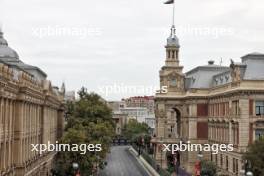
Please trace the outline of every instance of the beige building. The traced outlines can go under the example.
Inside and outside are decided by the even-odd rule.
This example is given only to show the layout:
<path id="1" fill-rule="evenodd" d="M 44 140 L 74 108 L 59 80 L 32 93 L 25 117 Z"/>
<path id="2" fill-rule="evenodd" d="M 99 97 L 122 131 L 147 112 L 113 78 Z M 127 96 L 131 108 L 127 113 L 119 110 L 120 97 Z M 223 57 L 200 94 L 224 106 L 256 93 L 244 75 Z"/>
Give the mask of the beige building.
<path id="1" fill-rule="evenodd" d="M 46 144 L 49 140 L 52 144 L 61 137 L 64 126 L 64 96 L 65 90 L 58 90 L 58 88 L 52 86 L 50 81 L 46 80 L 46 75 L 42 70 L 37 67 L 25 64 L 20 60 L 18 55 L 14 50 L 9 47 L 7 41 L 3 38 L 3 34 L 0 30 L 0 176 L 10 176 L 14 175 L 19 176 L 39 176 L 50 175 L 50 171 L 56 152 L 46 152 L 41 155 L 35 151 L 32 152 L 32 148 L 31 144 Z"/>
<path id="2" fill-rule="evenodd" d="M 127 124 L 129 120 L 128 115 L 123 113 L 122 111 L 121 113 L 121 109 L 124 108 L 125 104 L 125 102 L 121 101 L 111 101 L 107 102 L 108 107 L 112 109 L 112 118 L 114 119 L 116 126 L 116 130 L 115 128 L 116 134 L 117 135 L 121 135 L 123 127 Z"/>
<path id="3" fill-rule="evenodd" d="M 243 56 L 240 63 L 235 63 L 232 61 L 229 67 L 215 65 L 213 61 L 209 61 L 208 65 L 199 66 L 183 74 L 183 68 L 180 64 L 179 55 L 180 45 L 173 26 L 171 30 L 171 34 L 167 41 L 165 65 L 160 69 L 160 86 L 168 86 L 168 92 L 163 94 L 156 94 L 155 101 L 155 107 L 156 125 L 155 136 L 152 140 L 155 147 L 155 158 L 158 164 L 165 168 L 171 163 L 170 158 L 175 157 L 179 165 L 190 173 L 194 173 L 194 166 L 198 159 L 198 153 L 203 155 L 203 158 L 213 161 L 220 168 L 222 173 L 232 176 L 237 174 L 243 169 L 244 163 L 242 156 L 247 149 L 248 144 L 264 135 L 264 54 L 254 53 Z M 170 152 L 161 152 L 161 144 L 177 144 L 181 141 L 185 143 L 189 141 L 193 144 L 234 144 L 234 150 L 230 152 L 220 152 L 216 155 L 209 152 L 191 152 L 193 151 L 180 152 L 172 156 Z"/>

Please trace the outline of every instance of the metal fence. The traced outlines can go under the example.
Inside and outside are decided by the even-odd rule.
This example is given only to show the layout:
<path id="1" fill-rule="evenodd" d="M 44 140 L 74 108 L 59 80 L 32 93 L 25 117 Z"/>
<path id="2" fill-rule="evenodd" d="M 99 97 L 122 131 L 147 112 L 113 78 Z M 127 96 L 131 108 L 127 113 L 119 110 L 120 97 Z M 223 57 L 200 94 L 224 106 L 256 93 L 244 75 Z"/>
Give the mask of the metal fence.
<path id="1" fill-rule="evenodd" d="M 141 151 L 141 155 L 152 167 L 154 169 L 161 175 L 159 176 L 171 176 L 171 174 L 167 171 L 161 168 L 159 164 L 157 164 L 155 160 L 152 156 L 147 153 L 147 151 L 142 148 Z M 132 146 L 137 152 L 139 148 L 134 144 L 132 144 Z"/>

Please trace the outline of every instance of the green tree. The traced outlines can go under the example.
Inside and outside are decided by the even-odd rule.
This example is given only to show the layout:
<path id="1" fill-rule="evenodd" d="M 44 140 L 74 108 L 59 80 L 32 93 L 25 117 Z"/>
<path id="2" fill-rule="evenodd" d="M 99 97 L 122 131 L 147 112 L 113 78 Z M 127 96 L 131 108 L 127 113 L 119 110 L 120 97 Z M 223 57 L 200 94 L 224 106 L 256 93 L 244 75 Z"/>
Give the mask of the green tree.
<path id="1" fill-rule="evenodd" d="M 263 176 L 264 174 L 264 140 L 263 138 L 261 139 L 256 141 L 251 145 L 249 146 L 248 150 L 243 157 L 245 161 L 246 160 L 249 161 L 249 162 L 251 166 L 250 171 L 252 171 L 254 175 L 255 176 Z"/>
<path id="2" fill-rule="evenodd" d="M 67 103 L 69 117 L 66 126 L 64 135 L 60 142 L 64 144 L 79 144 L 79 146 L 85 144 L 87 146 L 90 144 L 101 144 L 102 151 L 98 152 L 91 152 L 87 151 L 86 153 L 78 151 L 78 152 L 73 151 L 59 152 L 57 156 L 56 168 L 57 174 L 62 176 L 69 175 L 73 175 L 74 172 L 72 166 L 72 162 L 77 162 L 81 171 L 81 175 L 92 175 L 95 167 L 100 168 L 104 168 L 104 160 L 106 156 L 110 149 L 111 143 L 114 136 L 114 123 L 112 119 L 111 111 L 103 100 L 100 96 L 94 93 L 88 93 L 86 89 L 83 88 L 78 92 L 80 99 L 74 103 Z"/>
<path id="3" fill-rule="evenodd" d="M 149 128 L 147 124 L 145 123 L 140 123 L 136 121 L 138 120 L 132 119 L 127 123 L 129 124 L 126 124 L 122 131 L 123 136 L 126 138 L 131 140 L 135 142 L 136 141 L 140 138 L 145 136 L 148 135 L 149 131 Z"/>
<path id="4" fill-rule="evenodd" d="M 217 168 L 215 164 L 213 162 L 205 160 L 202 160 L 201 163 L 201 175 L 206 176 L 215 176 L 217 172 Z"/>
<path id="5" fill-rule="evenodd" d="M 83 88 L 78 92 L 80 99 L 80 100 L 75 103 L 75 107 L 73 111 L 73 116 L 79 118 L 86 119 L 90 121 L 96 122 L 98 120 L 108 121 L 112 123 L 113 123 L 112 116 L 112 110 L 108 107 L 106 103 L 98 94 L 92 93 L 87 93 L 87 89 Z"/>

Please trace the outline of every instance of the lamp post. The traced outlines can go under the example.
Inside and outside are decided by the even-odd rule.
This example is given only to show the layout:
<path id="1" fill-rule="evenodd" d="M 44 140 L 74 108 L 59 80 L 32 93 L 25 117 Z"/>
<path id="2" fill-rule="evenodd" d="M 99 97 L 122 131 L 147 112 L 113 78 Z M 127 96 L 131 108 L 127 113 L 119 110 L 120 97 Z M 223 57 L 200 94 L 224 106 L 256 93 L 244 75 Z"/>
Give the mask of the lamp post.
<path id="1" fill-rule="evenodd" d="M 245 168 L 245 176 L 253 176 L 253 173 L 250 171 L 251 167 L 251 162 L 247 160 L 246 159 Z"/>
<path id="2" fill-rule="evenodd" d="M 249 170 L 246 174 L 246 176 L 253 176 L 253 173 L 250 171 Z"/>
<path id="3" fill-rule="evenodd" d="M 243 162 L 244 166 L 242 170 L 240 170 L 240 172 L 241 176 L 253 176 L 253 172 L 249 171 L 251 170 L 251 162 L 247 160 L 243 160 Z"/>
<path id="4" fill-rule="evenodd" d="M 144 142 L 144 137 L 140 136 L 138 143 L 138 148 L 139 146 L 138 151 L 138 158 L 141 154 L 141 145 L 143 148 Z"/>
<path id="5" fill-rule="evenodd" d="M 79 170 L 79 164 L 75 162 L 71 164 L 73 165 L 72 166 L 74 170 L 74 174 L 75 176 L 79 176 L 80 175 L 79 172 L 78 168 Z"/>

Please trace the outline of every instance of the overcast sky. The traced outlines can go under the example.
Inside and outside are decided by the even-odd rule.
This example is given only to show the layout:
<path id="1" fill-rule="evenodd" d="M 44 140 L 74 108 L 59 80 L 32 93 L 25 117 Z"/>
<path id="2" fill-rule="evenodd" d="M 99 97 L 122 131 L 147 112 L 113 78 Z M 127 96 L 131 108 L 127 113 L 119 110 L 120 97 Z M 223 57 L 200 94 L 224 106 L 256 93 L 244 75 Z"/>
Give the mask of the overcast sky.
<path id="1" fill-rule="evenodd" d="M 65 80 L 67 90 L 77 90 L 84 85 L 90 91 L 96 91 L 101 93 L 105 86 L 134 86 L 156 87 L 159 83 L 158 70 L 164 65 L 165 57 L 164 45 L 169 34 L 169 29 L 171 25 L 172 5 L 163 5 L 163 0 L 30 0 L 0 0 L 0 20 L 3 26 L 3 30 L 10 46 L 18 52 L 21 60 L 29 64 L 38 66 L 48 74 L 48 78 L 55 85 L 60 85 Z M 251 52 L 264 52 L 264 25 L 263 21 L 264 15 L 264 0 L 176 0 L 176 27 L 181 46 L 180 55 L 180 61 L 186 71 L 200 65 L 205 65 L 211 59 L 215 60 L 218 65 L 223 58 L 223 64 L 229 65 L 230 57 L 240 62 L 239 57 Z M 142 93 L 129 92 L 120 94 L 116 92 L 101 95 L 106 99 L 117 100 L 123 97 Z"/>

